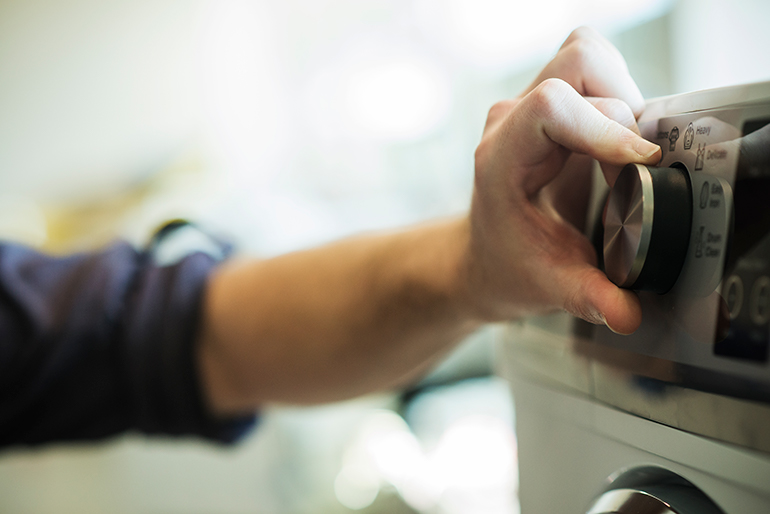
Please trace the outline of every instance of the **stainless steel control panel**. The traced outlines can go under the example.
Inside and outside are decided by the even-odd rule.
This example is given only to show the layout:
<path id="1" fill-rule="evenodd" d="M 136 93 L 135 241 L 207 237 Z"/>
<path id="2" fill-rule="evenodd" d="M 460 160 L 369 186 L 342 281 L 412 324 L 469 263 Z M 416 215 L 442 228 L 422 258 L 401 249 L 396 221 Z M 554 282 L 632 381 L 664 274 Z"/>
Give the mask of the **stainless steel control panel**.
<path id="1" fill-rule="evenodd" d="M 663 147 L 662 160 L 654 166 L 627 165 L 610 193 L 598 176 L 588 222 L 601 264 L 609 278 L 623 287 L 637 290 L 642 306 L 642 324 L 634 334 L 626 337 L 561 313 L 509 323 L 503 343 L 503 374 L 555 388 L 678 429 L 770 454 L 770 311 L 770 82 L 680 95 L 649 101 L 639 124 L 643 136 Z M 606 203 L 606 223 L 601 221 Z"/>
<path id="2" fill-rule="evenodd" d="M 636 211 L 636 218 L 625 228 L 622 219 L 612 227 L 614 233 L 603 239 L 608 276 L 629 282 L 620 285 L 638 290 L 644 314 L 641 328 L 631 336 L 621 336 L 600 328 L 589 338 L 599 344 L 667 361 L 677 365 L 673 374 L 680 385 L 770 403 L 770 152 L 770 82 L 665 98 L 651 102 L 638 124 L 644 137 L 662 146 L 662 160 L 653 170 L 625 168 L 610 196 L 610 211 L 615 208 L 615 219 Z M 671 195 L 667 175 L 685 177 L 689 187 Z M 647 284 L 664 275 L 672 277 L 662 288 Z M 692 196 L 685 201 L 682 191 Z M 653 211 L 658 212 L 653 226 Z M 617 237 L 627 238 L 619 244 Z"/>

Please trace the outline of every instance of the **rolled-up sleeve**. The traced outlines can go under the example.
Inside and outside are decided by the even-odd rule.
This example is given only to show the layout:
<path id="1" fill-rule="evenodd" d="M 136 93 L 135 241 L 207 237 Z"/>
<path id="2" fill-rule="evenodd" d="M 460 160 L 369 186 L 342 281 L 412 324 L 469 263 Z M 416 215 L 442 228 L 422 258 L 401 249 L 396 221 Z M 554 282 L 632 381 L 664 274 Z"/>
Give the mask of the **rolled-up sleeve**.
<path id="1" fill-rule="evenodd" d="M 124 243 L 118 243 L 100 252 L 54 258 L 15 244 L 0 244 L 0 446 L 41 444 L 46 442 L 102 439 L 128 431 L 177 436 L 192 435 L 220 442 L 235 442 L 255 424 L 256 416 L 220 419 L 207 412 L 201 389 L 195 347 L 203 294 L 216 261 L 205 253 L 193 253 L 170 266 L 157 266 L 147 255 Z"/>

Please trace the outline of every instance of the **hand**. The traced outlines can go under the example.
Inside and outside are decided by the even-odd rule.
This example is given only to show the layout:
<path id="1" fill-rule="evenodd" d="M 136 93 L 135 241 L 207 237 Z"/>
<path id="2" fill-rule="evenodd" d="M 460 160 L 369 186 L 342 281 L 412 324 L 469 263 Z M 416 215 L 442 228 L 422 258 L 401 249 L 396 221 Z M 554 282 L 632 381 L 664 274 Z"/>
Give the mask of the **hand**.
<path id="1" fill-rule="evenodd" d="M 482 140 L 476 152 L 475 186 L 470 217 L 470 240 L 467 261 L 469 296 L 484 319 L 503 319 L 563 309 L 590 322 L 606 324 L 616 332 L 632 333 L 641 322 L 641 310 L 635 293 L 615 287 L 597 267 L 595 250 L 577 227 L 591 182 L 582 156 L 587 155 L 601 162 L 608 182 L 613 184 L 620 167 L 631 162 L 654 164 L 660 159 L 660 148 L 639 136 L 635 120 L 645 104 L 618 51 L 591 29 L 580 28 L 571 34 L 553 60 L 521 97 L 496 104 L 490 111 Z"/>

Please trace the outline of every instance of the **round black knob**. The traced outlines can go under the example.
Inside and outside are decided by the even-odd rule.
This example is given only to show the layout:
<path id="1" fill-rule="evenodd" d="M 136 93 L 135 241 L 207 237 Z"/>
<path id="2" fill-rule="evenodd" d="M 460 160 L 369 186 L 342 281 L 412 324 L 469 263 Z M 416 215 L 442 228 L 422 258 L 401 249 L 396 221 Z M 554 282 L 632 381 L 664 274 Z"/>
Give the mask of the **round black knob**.
<path id="1" fill-rule="evenodd" d="M 650 167 L 638 164 L 629 164 L 622 170 L 609 195 L 604 232 L 604 263 L 607 277 L 620 287 L 652 291 L 663 294 L 672 288 L 680 274 L 687 252 L 691 232 L 693 199 L 689 173 L 684 169 Z"/>

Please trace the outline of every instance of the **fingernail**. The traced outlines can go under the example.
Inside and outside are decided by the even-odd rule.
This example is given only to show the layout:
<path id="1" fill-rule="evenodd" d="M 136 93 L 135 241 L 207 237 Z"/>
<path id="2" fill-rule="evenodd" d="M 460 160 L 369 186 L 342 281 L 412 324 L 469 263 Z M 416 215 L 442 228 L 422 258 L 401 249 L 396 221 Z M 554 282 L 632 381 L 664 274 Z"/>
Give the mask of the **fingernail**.
<path id="1" fill-rule="evenodd" d="M 601 315 L 603 322 L 604 325 L 614 333 L 617 334 L 622 335 L 621 333 L 612 328 L 612 326 L 610 326 L 606 319 L 603 315 Z"/>
<path id="2" fill-rule="evenodd" d="M 615 329 L 608 323 L 604 317 L 603 315 L 602 318 L 604 321 L 604 325 L 610 330 L 614 333 L 619 335 L 626 336 L 630 334 L 632 332 L 622 332 Z"/>
<path id="3" fill-rule="evenodd" d="M 659 146 L 644 139 L 640 137 L 641 138 L 637 138 L 634 144 L 634 150 L 639 154 L 642 159 L 648 159 L 658 152 L 661 148 Z"/>

